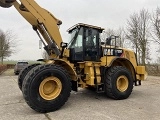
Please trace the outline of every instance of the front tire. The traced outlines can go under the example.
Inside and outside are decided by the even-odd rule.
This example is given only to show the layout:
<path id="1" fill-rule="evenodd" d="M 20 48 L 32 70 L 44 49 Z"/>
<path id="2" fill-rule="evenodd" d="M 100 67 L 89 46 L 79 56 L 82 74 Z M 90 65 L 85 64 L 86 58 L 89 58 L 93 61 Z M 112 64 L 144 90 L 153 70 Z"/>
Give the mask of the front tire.
<path id="1" fill-rule="evenodd" d="M 44 113 L 54 111 L 58 109 L 65 104 L 65 103 L 70 95 L 71 89 L 71 81 L 69 76 L 67 72 L 61 66 L 57 65 L 41 65 L 32 69 L 27 75 L 24 80 L 22 88 L 23 95 L 25 100 L 30 107 L 34 110 L 38 112 Z"/>
<path id="2" fill-rule="evenodd" d="M 106 71 L 105 86 L 105 92 L 107 96 L 113 99 L 122 100 L 120 99 L 125 99 L 129 97 L 132 91 L 133 87 L 133 79 L 132 75 L 129 70 L 124 67 L 120 66 L 115 66 L 110 68 Z"/>

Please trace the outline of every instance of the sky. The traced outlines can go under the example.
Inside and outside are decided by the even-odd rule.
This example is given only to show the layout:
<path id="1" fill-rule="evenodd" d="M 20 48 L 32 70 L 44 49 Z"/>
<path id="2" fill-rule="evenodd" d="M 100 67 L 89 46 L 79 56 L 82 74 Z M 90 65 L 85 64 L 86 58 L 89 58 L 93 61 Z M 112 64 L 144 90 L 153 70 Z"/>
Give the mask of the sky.
<path id="1" fill-rule="evenodd" d="M 63 22 L 61 26 L 60 27 L 60 31 L 62 38 L 64 42 L 69 42 L 69 38 L 70 38 L 66 30 L 72 26 L 78 23 L 84 23 L 102 27 L 103 28 L 117 29 L 120 27 L 125 27 L 127 23 L 127 19 L 135 12 L 139 12 L 142 8 L 147 9 L 151 12 L 154 12 L 158 5 L 159 7 L 160 5 L 160 0 L 36 0 L 37 3 L 42 7 L 48 10 L 55 16 Z M 17 53 L 12 55 L 12 56 L 6 59 L 11 60 L 36 60 L 42 58 L 42 54 L 43 50 L 39 48 L 39 39 L 37 35 L 33 30 L 31 25 L 19 14 L 13 6 L 12 7 L 7 9 L 5 8 L 0 8 L 0 29 L 4 31 L 11 30 L 16 36 L 18 44 L 17 45 L 16 50 L 17 48 Z"/>

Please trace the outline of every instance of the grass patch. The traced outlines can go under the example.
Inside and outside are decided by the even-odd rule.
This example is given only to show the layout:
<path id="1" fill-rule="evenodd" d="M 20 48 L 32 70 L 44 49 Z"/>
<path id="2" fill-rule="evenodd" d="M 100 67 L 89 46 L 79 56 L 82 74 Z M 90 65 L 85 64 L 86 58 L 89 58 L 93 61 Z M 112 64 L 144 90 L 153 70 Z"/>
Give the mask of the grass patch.
<path id="1" fill-rule="evenodd" d="M 3 64 L 11 64 L 15 65 L 18 61 L 12 60 L 7 60 L 9 61 L 4 61 Z M 27 60 L 29 61 L 25 60 L 30 64 L 39 63 L 39 61 L 35 61 Z"/>

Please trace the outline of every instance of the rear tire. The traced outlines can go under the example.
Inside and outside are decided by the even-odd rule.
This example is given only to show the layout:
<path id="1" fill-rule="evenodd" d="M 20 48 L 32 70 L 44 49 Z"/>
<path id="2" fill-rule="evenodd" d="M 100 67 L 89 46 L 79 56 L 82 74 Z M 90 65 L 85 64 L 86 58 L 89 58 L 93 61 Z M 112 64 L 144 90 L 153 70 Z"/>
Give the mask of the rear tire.
<path id="1" fill-rule="evenodd" d="M 65 104 L 65 103 L 70 95 L 71 89 L 71 80 L 67 72 L 61 66 L 57 65 L 39 65 L 31 70 L 27 75 L 24 80 L 22 88 L 23 95 L 25 100 L 30 107 L 34 110 L 38 112 L 44 113 L 54 111 L 58 109 Z"/>
<path id="2" fill-rule="evenodd" d="M 107 96 L 113 99 L 122 100 L 120 99 L 125 99 L 129 97 L 132 91 L 133 87 L 133 78 L 129 70 L 124 67 L 120 66 L 114 66 L 116 67 L 112 67 L 106 71 L 105 86 L 105 92 Z"/>
<path id="3" fill-rule="evenodd" d="M 22 70 L 21 71 L 19 74 L 18 79 L 18 85 L 21 91 L 22 89 L 22 87 L 23 81 L 28 72 L 33 68 L 41 64 L 38 63 L 37 64 L 33 64 L 26 67 Z"/>

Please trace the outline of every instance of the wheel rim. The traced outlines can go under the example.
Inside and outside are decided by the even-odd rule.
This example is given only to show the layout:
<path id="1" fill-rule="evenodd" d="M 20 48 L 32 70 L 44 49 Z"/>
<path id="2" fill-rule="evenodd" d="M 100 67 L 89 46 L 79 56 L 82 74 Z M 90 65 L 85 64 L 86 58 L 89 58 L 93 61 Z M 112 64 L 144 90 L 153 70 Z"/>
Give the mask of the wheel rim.
<path id="1" fill-rule="evenodd" d="M 123 92 L 127 90 L 129 84 L 128 79 L 126 76 L 119 76 L 117 80 L 117 81 L 116 85 L 118 90 L 121 92 Z"/>
<path id="2" fill-rule="evenodd" d="M 42 98 L 46 100 L 50 100 L 54 99 L 59 96 L 60 93 L 62 89 L 62 84 L 60 80 L 56 77 L 48 77 L 44 79 L 41 83 L 39 88 L 39 92 Z"/>

